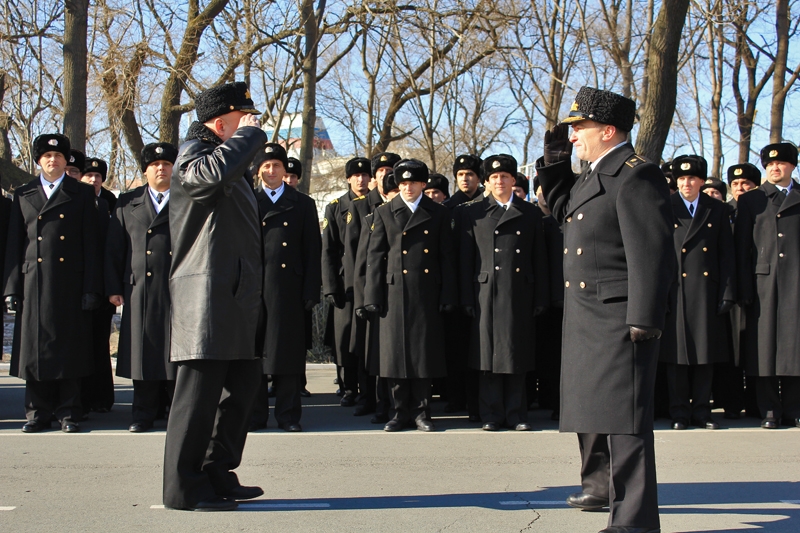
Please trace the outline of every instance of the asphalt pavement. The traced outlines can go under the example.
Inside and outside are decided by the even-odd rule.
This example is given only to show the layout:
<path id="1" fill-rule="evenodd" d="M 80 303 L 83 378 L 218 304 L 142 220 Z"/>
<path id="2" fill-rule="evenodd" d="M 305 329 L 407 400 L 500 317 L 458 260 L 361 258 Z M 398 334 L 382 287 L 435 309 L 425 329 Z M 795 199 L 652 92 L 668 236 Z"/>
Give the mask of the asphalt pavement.
<path id="1" fill-rule="evenodd" d="M 129 434 L 132 382 L 117 378 L 115 407 L 109 414 L 92 414 L 79 434 L 65 434 L 57 429 L 37 434 L 22 434 L 24 382 L 7 375 L 7 364 L 0 366 L 0 531 L 6 532 L 129 532 L 281 531 L 286 532 L 500 532 L 595 533 L 607 525 L 607 512 L 582 512 L 565 506 L 564 497 L 579 489 L 579 456 L 576 435 L 557 433 L 557 423 L 549 420 L 549 411 L 530 411 L 534 432 L 483 432 L 462 413 L 458 416 L 444 415 L 442 401 L 432 404 L 437 433 L 412 430 L 390 434 L 337 404 L 332 365 L 308 365 L 308 382 L 312 397 L 304 400 L 303 433 L 287 433 L 277 429 L 271 418 L 268 429 L 249 434 L 242 465 L 237 471 L 242 484 L 262 486 L 266 494 L 233 512 L 207 513 L 166 510 L 160 505 L 165 421 L 159 421 L 151 433 Z M 724 429 L 672 431 L 665 420 L 657 421 L 656 447 L 662 532 L 730 532 L 750 530 L 771 533 L 800 533 L 800 428 L 761 430 L 757 419 L 747 418 L 731 423 L 716 415 Z"/>

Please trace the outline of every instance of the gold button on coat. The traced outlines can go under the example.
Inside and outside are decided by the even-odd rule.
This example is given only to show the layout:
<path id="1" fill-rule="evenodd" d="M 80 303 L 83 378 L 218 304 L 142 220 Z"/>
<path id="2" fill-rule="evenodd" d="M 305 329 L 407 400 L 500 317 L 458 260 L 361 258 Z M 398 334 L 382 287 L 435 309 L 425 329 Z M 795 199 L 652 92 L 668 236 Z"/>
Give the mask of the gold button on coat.
<path id="1" fill-rule="evenodd" d="M 423 250 L 425 254 L 429 253 L 429 250 L 427 249 L 425 249 Z"/>
<path id="2" fill-rule="evenodd" d="M 580 212 L 577 216 L 578 220 L 582 220 L 584 217 L 585 216 L 581 213 Z"/>
<path id="3" fill-rule="evenodd" d="M 148 277 L 152 276 L 152 273 L 151 272 L 147 272 L 146 274 Z"/>
<path id="4" fill-rule="evenodd" d="M 150 229 L 148 229 L 147 233 L 150 234 L 152 233 L 152 230 Z"/>
<path id="5" fill-rule="evenodd" d="M 565 247 L 564 252 L 565 255 L 568 254 L 568 249 L 566 248 Z"/>
<path id="6" fill-rule="evenodd" d="M 685 277 L 683 278 L 687 277 L 687 273 L 684 272 L 682 275 L 682 277 Z"/>
<path id="7" fill-rule="evenodd" d="M 152 251 L 148 250 L 146 252 L 147 255 L 152 255 Z"/>
<path id="8" fill-rule="evenodd" d="M 684 248 L 681 249 L 682 253 L 686 253 L 688 251 Z"/>
<path id="9" fill-rule="evenodd" d="M 266 226 L 266 222 L 262 222 L 262 226 Z"/>
<path id="10" fill-rule="evenodd" d="M 65 215 L 61 214 L 60 213 L 59 218 L 63 219 L 65 217 L 63 216 Z"/>
<path id="11" fill-rule="evenodd" d="M 566 281 L 565 283 L 565 287 L 569 288 L 570 284 L 569 281 Z"/>
<path id="12" fill-rule="evenodd" d="M 428 230 L 424 230 L 424 234 L 428 235 L 427 234 L 429 233 Z"/>
<path id="13" fill-rule="evenodd" d="M 60 263 L 61 262 L 64 262 L 64 258 L 62 257 L 63 258 L 59 258 Z"/>
<path id="14" fill-rule="evenodd" d="M 408 253 L 407 250 L 403 250 L 402 253 L 405 255 Z"/>
<path id="15" fill-rule="evenodd" d="M 520 268 L 516 268 L 516 272 L 520 272 Z"/>
<path id="16" fill-rule="evenodd" d="M 784 253 L 781 253 L 780 252 L 779 257 L 783 258 L 784 257 Z"/>
<path id="17" fill-rule="evenodd" d="M 703 275 L 707 277 L 708 276 L 708 272 L 704 272 Z"/>
<path id="18" fill-rule="evenodd" d="M 288 222 L 284 222 L 283 224 L 284 226 L 288 226 Z"/>
<path id="19" fill-rule="evenodd" d="M 424 269 L 424 273 L 427 273 L 425 274 L 429 273 L 429 270 L 428 269 Z"/>
<path id="20" fill-rule="evenodd" d="M 578 255 L 582 255 L 582 250 L 583 249 L 579 248 L 576 250 L 576 254 Z"/>
<path id="21" fill-rule="evenodd" d="M 703 252 L 707 252 L 708 250 L 708 248 L 707 247 L 703 247 Z"/>
<path id="22" fill-rule="evenodd" d="M 286 244 L 288 243 L 284 242 L 283 241 L 282 246 L 286 247 L 288 245 Z"/>
<path id="23" fill-rule="evenodd" d="M 40 264 L 43 260 L 42 258 L 38 258 L 37 260 Z"/>
<path id="24" fill-rule="evenodd" d="M 43 239 L 40 235 L 38 238 L 38 241 L 42 241 Z"/>
<path id="25" fill-rule="evenodd" d="M 63 240 L 61 241 L 65 240 L 65 236 L 60 236 L 60 240 Z"/>
<path id="26" fill-rule="evenodd" d="M 496 265 L 495 270 L 499 270 L 498 271 L 501 269 L 499 268 L 501 267 L 497 266 Z"/>
<path id="27" fill-rule="evenodd" d="M 784 236 L 783 235 L 782 233 L 778 233 L 778 237 L 780 238 Z"/>
<path id="28" fill-rule="evenodd" d="M 499 248 L 495 248 L 494 250 L 496 253 L 501 251 L 500 250 Z"/>
<path id="29" fill-rule="evenodd" d="M 283 268 L 286 268 L 286 265 L 285 264 L 281 264 L 282 269 Z"/>
<path id="30" fill-rule="evenodd" d="M 585 282 L 580 282 L 579 285 L 581 289 L 582 287 L 582 289 L 586 287 L 586 286 Z"/>
<path id="31" fill-rule="evenodd" d="M 402 274 L 407 274 L 408 272 L 408 271 L 404 269 L 402 272 L 404 273 Z"/>

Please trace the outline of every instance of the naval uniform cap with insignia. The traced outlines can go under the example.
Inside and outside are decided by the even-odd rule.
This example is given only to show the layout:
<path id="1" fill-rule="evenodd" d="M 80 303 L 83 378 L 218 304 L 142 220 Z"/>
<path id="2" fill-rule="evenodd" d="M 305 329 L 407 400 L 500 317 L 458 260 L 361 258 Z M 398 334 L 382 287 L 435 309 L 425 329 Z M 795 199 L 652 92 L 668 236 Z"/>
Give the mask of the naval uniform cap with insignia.
<path id="1" fill-rule="evenodd" d="M 761 171 L 754 165 L 750 163 L 743 163 L 741 164 L 733 165 L 727 169 L 727 179 L 729 185 L 736 179 L 745 179 L 751 181 L 757 186 L 761 184 Z"/>
<path id="2" fill-rule="evenodd" d="M 516 176 L 515 185 L 513 186 L 522 188 L 527 196 L 530 194 L 530 181 L 527 176 L 519 172 L 517 172 Z"/>
<path id="3" fill-rule="evenodd" d="M 698 155 L 682 155 L 675 158 L 672 163 L 672 175 L 675 180 L 684 176 L 692 176 L 704 179 L 707 175 L 707 163 L 705 159 Z"/>
<path id="4" fill-rule="evenodd" d="M 261 166 L 267 161 L 274 160 L 280 161 L 285 169 L 288 167 L 288 159 L 286 151 L 281 144 L 268 142 L 264 144 L 262 149 L 257 152 L 250 166 L 250 173 L 257 176 Z"/>
<path id="5" fill-rule="evenodd" d="M 431 173 L 428 180 L 426 185 L 426 189 L 436 189 L 443 193 L 446 198 L 450 198 L 449 187 L 449 182 L 445 176 L 439 173 Z"/>
<path id="6" fill-rule="evenodd" d="M 393 168 L 395 164 L 401 160 L 401 157 L 397 154 L 389 152 L 382 152 L 373 156 L 371 160 L 371 170 L 373 177 L 377 172 L 377 170 L 383 167 L 388 167 Z"/>
<path id="7" fill-rule="evenodd" d="M 365 173 L 372 176 L 372 169 L 370 160 L 363 157 L 357 157 L 350 159 L 346 164 L 345 169 L 346 179 L 355 174 Z"/>
<path id="8" fill-rule="evenodd" d="M 484 180 L 481 174 L 481 169 L 482 159 L 476 156 L 469 154 L 463 154 L 456 156 L 453 165 L 453 177 L 457 176 L 458 171 L 463 170 L 469 170 L 474 172 L 480 179 L 482 183 Z"/>
<path id="9" fill-rule="evenodd" d="M 500 172 L 505 172 L 516 178 L 518 167 L 516 159 L 512 156 L 507 154 L 494 154 L 483 160 L 482 169 L 483 178 L 488 179 L 492 174 Z"/>
<path id="10" fill-rule="evenodd" d="M 299 180 L 302 176 L 302 165 L 299 159 L 292 157 L 288 157 L 287 160 L 286 169 L 287 173 L 296 175 Z"/>
<path id="11" fill-rule="evenodd" d="M 101 176 L 101 181 L 105 181 L 107 176 L 108 166 L 104 160 L 96 158 L 86 158 L 84 168 L 82 174 L 84 175 L 90 173 L 99 173 Z"/>
<path id="12" fill-rule="evenodd" d="M 149 165 L 158 161 L 166 161 L 174 164 L 177 158 L 178 150 L 173 144 L 164 142 L 147 144 L 142 150 L 141 155 L 141 169 L 144 173 Z"/>
<path id="13" fill-rule="evenodd" d="M 723 199 L 727 196 L 727 187 L 725 183 L 721 180 L 717 178 L 712 177 L 708 177 L 705 182 L 705 183 L 700 189 L 701 192 L 711 188 L 716 189 L 722 195 Z"/>
<path id="14" fill-rule="evenodd" d="M 81 150 L 71 149 L 69 157 L 67 159 L 67 166 L 77 168 L 82 172 L 85 165 L 86 156 Z"/>
<path id="15" fill-rule="evenodd" d="M 775 143 L 765 146 L 760 153 L 762 166 L 766 168 L 769 163 L 776 160 L 786 162 L 796 167 L 798 163 L 798 149 L 793 143 L 787 142 L 780 143 Z"/>
<path id="16" fill-rule="evenodd" d="M 196 96 L 195 103 L 197 118 L 199 122 L 204 123 L 218 117 L 234 111 L 238 111 L 256 115 L 262 113 L 256 109 L 246 82 L 232 82 L 205 90 Z"/>
<path id="17" fill-rule="evenodd" d="M 413 181 L 427 183 L 429 178 L 429 173 L 427 165 L 423 162 L 416 159 L 403 159 L 396 164 L 394 168 L 394 175 L 398 184 L 404 181 Z"/>
<path id="18" fill-rule="evenodd" d="M 71 150 L 70 142 L 67 136 L 57 133 L 38 135 L 33 142 L 33 154 L 37 165 L 44 154 L 50 152 L 58 152 L 62 154 L 67 161 L 69 161 Z"/>
<path id="19" fill-rule="evenodd" d="M 621 95 L 608 91 L 585 86 L 580 88 L 572 105 L 568 116 L 562 120 L 561 124 L 572 124 L 586 120 L 591 120 L 602 124 L 611 125 L 624 132 L 630 132 L 634 123 L 636 112 L 636 105 L 634 101 Z"/>

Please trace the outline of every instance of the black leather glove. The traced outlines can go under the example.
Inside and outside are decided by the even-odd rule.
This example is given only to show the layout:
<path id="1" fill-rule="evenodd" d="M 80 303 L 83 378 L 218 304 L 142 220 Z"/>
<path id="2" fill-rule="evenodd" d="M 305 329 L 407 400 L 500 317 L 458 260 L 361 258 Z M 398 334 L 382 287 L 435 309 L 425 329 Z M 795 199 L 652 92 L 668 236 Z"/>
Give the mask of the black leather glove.
<path id="1" fill-rule="evenodd" d="M 477 314 L 475 308 L 472 306 L 462 306 L 462 310 L 465 315 L 471 318 L 476 318 Z"/>
<path id="2" fill-rule="evenodd" d="M 440 304 L 439 309 L 440 313 L 451 313 L 455 310 L 455 306 L 451 304 Z"/>
<path id="3" fill-rule="evenodd" d="M 359 308 L 355 310 L 355 313 L 358 318 L 363 320 L 367 320 L 369 317 L 369 315 L 365 308 Z"/>
<path id="4" fill-rule="evenodd" d="M 364 308 L 368 314 L 377 315 L 381 313 L 381 308 L 379 305 L 369 304 L 371 305 L 366 305 Z"/>
<path id="5" fill-rule="evenodd" d="M 547 307 L 543 306 L 537 306 L 535 307 L 534 308 L 534 313 L 533 313 L 535 317 L 542 315 L 547 309 Z"/>
<path id="6" fill-rule="evenodd" d="M 312 300 L 305 300 L 304 303 L 304 310 L 307 311 L 311 311 L 315 306 L 317 302 L 316 302 Z"/>
<path id="7" fill-rule="evenodd" d="M 95 310 L 100 308 L 105 301 L 101 295 L 97 293 L 85 293 L 82 297 L 82 301 L 81 306 L 82 310 L 86 311 L 90 311 Z"/>
<path id="8" fill-rule="evenodd" d="M 630 333 L 631 341 L 635 343 L 644 341 L 648 340 L 652 338 L 660 338 L 662 333 L 660 329 L 654 328 L 642 328 L 631 326 L 630 329 Z"/>
<path id="9" fill-rule="evenodd" d="M 335 307 L 342 310 L 345 306 L 345 298 L 343 294 L 338 293 L 334 293 L 327 296 L 328 301 Z"/>
<path id="10" fill-rule="evenodd" d="M 569 126 L 565 124 L 560 124 L 555 126 L 550 130 L 546 131 L 544 137 L 544 150 L 543 157 L 544 161 L 547 166 L 564 161 L 570 161 L 573 148 L 572 144 L 569 140 Z"/>
<path id="11" fill-rule="evenodd" d="M 18 311 L 20 300 L 17 295 L 10 295 L 5 298 L 5 303 L 7 311 L 11 311 L 15 312 Z"/>
<path id="12" fill-rule="evenodd" d="M 735 304 L 735 302 L 731 300 L 722 300 L 719 305 L 717 312 L 719 315 L 723 315 L 731 311 L 731 310 Z"/>

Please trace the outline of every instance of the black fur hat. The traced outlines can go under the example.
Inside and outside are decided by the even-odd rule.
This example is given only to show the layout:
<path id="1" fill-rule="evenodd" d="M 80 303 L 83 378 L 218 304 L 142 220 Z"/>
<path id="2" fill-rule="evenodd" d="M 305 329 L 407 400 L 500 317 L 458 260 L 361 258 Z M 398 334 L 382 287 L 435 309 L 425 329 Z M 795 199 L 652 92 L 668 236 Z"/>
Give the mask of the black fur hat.
<path id="1" fill-rule="evenodd" d="M 735 179 L 744 179 L 752 181 L 755 185 L 760 185 L 761 181 L 761 171 L 754 165 L 750 163 L 745 163 L 741 164 L 733 165 L 727 169 L 727 180 L 730 185 Z"/>
<path id="2" fill-rule="evenodd" d="M 701 192 L 709 188 L 713 188 L 719 191 L 723 198 L 726 198 L 727 194 L 727 187 L 724 182 L 716 178 L 710 177 L 706 179 L 705 184 L 700 188 Z"/>
<path id="3" fill-rule="evenodd" d="M 523 189 L 526 195 L 530 195 L 530 182 L 527 177 L 523 173 L 518 172 L 516 176 L 515 186 Z"/>
<path id="4" fill-rule="evenodd" d="M 82 172 L 85 165 L 85 154 L 81 151 L 74 149 L 70 149 L 70 155 L 67 159 L 67 166 L 74 167 L 78 169 Z"/>
<path id="5" fill-rule="evenodd" d="M 108 169 L 108 165 L 104 160 L 96 158 L 86 158 L 85 163 L 82 174 L 93 173 L 97 173 L 101 174 L 101 181 L 105 182 L 107 175 Z"/>
<path id="6" fill-rule="evenodd" d="M 491 174 L 499 172 L 506 172 L 516 177 L 518 171 L 517 168 L 517 161 L 513 156 L 506 154 L 495 154 L 497 155 L 492 155 L 482 161 L 482 166 L 483 180 L 488 179 Z"/>
<path id="7" fill-rule="evenodd" d="M 437 189 L 444 194 L 446 198 L 450 198 L 449 185 L 449 181 L 444 175 L 437 173 L 429 174 L 429 178 L 425 189 Z"/>
<path id="8" fill-rule="evenodd" d="M 403 159 L 394 166 L 394 174 L 396 181 L 398 184 L 404 181 L 413 181 L 422 182 L 427 184 L 429 177 L 429 173 L 427 165 L 421 161 L 414 159 Z"/>
<path id="9" fill-rule="evenodd" d="M 672 177 L 676 180 L 681 177 L 686 176 L 693 176 L 703 178 L 707 175 L 707 162 L 703 157 L 696 155 L 682 155 L 675 158 L 672 163 Z"/>
<path id="10" fill-rule="evenodd" d="M 71 153 L 70 139 L 62 134 L 55 133 L 53 134 L 45 134 L 37 136 L 33 142 L 33 151 L 34 159 L 37 164 L 43 155 L 48 152 L 58 152 L 62 153 L 67 161 L 69 161 Z"/>
<path id="11" fill-rule="evenodd" d="M 384 174 L 382 181 L 383 195 L 387 194 L 390 192 L 399 188 L 396 180 L 394 175 L 394 171 L 390 170 Z"/>
<path id="12" fill-rule="evenodd" d="M 482 161 L 479 157 L 469 154 L 463 154 L 456 157 L 453 164 L 453 176 L 455 177 L 459 170 L 472 170 L 481 180 L 483 183 L 483 178 L 481 175 L 481 165 Z"/>
<path id="13" fill-rule="evenodd" d="M 256 110 L 246 82 L 234 82 L 211 88 L 198 94 L 195 99 L 196 112 L 198 121 L 204 123 L 224 114 L 234 111 L 240 111 L 252 114 L 260 114 L 261 112 Z"/>
<path id="14" fill-rule="evenodd" d="M 633 127 L 636 111 L 636 106 L 633 100 L 612 92 L 584 86 L 579 91 L 572 106 L 568 117 L 561 122 L 567 124 L 578 122 L 584 120 L 592 120 L 603 124 L 612 125 L 624 132 L 629 132 Z"/>
<path id="15" fill-rule="evenodd" d="M 345 172 L 347 178 L 355 174 L 366 173 L 372 176 L 372 169 L 370 160 L 363 157 L 356 157 L 351 159 L 346 163 Z"/>
<path id="16" fill-rule="evenodd" d="M 302 178 L 302 165 L 299 159 L 292 157 L 287 157 L 286 171 L 287 173 L 297 175 L 298 179 Z"/>
<path id="17" fill-rule="evenodd" d="M 145 146 L 141 153 L 141 166 L 142 172 L 145 172 L 149 165 L 157 161 L 167 161 L 174 164 L 177 158 L 178 151 L 176 147 L 170 143 L 150 143 Z"/>
<path id="18" fill-rule="evenodd" d="M 791 164 L 796 167 L 798 163 L 798 149 L 794 144 L 787 142 L 783 142 L 781 143 L 769 144 L 762 149 L 760 154 L 762 165 L 765 168 L 771 162 L 776 160 L 786 162 Z"/>
<path id="19" fill-rule="evenodd" d="M 379 168 L 386 167 L 394 168 L 392 167 L 401 160 L 401 157 L 397 154 L 389 152 L 381 152 L 372 157 L 371 162 L 371 170 L 373 177 Z"/>

